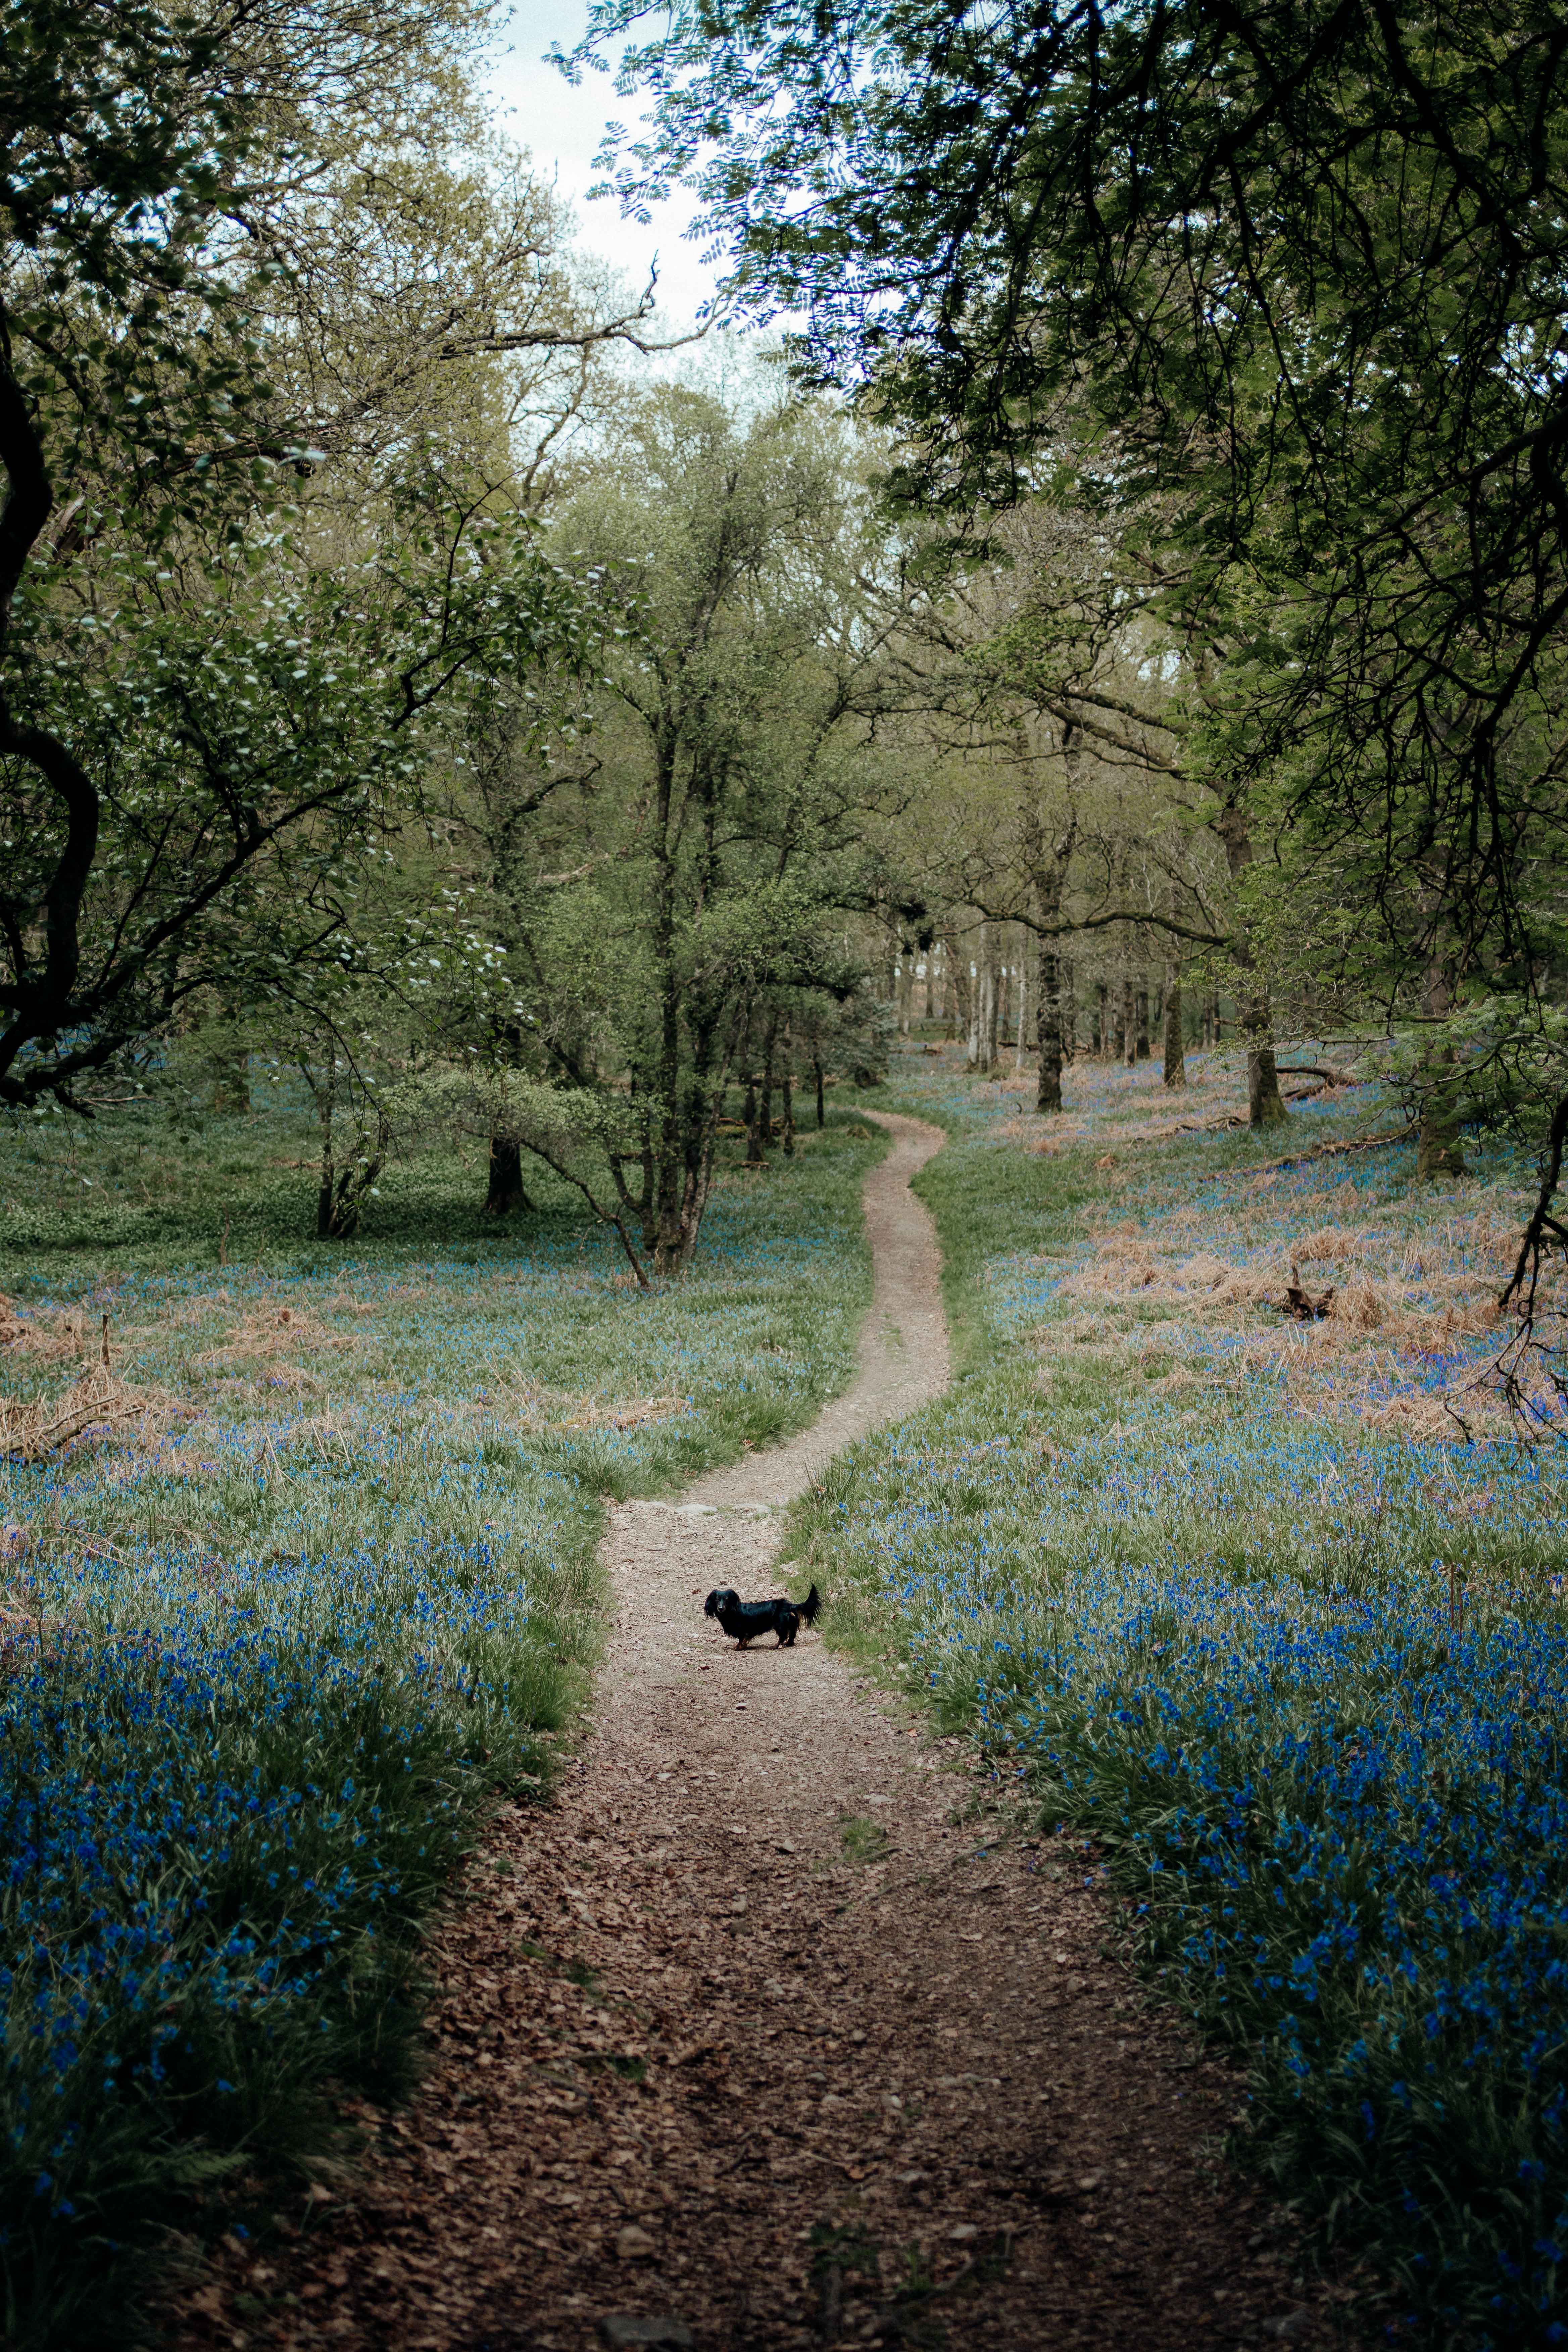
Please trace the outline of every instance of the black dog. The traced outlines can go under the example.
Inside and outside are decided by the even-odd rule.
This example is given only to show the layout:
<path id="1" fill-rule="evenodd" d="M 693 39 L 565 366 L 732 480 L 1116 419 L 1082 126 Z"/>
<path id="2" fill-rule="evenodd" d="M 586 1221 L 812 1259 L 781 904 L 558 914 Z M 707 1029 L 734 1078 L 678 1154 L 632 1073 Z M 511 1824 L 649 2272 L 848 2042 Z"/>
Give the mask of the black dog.
<path id="1" fill-rule="evenodd" d="M 813 1624 L 820 1610 L 820 1600 L 815 1581 L 805 1600 L 797 1604 L 784 1597 L 751 1603 L 742 1602 L 731 1588 L 717 1588 L 709 1594 L 704 1605 L 705 1615 L 717 1619 L 723 1632 L 742 1647 L 769 1630 L 775 1631 L 779 1646 L 794 1645 L 800 1623 Z"/>

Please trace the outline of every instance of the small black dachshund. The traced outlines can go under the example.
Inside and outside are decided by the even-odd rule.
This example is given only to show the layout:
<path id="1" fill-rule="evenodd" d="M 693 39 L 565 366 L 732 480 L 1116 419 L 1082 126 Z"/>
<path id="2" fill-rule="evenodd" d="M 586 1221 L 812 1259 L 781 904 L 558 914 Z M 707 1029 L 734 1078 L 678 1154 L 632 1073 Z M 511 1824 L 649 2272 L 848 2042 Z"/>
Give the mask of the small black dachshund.
<path id="1" fill-rule="evenodd" d="M 704 1605 L 705 1615 L 717 1619 L 723 1632 L 742 1647 L 769 1630 L 775 1631 L 779 1646 L 794 1645 L 800 1623 L 813 1624 L 820 1610 L 821 1601 L 815 1581 L 805 1600 L 796 1604 L 784 1596 L 758 1602 L 742 1602 L 731 1588 L 717 1588 L 709 1594 Z"/>

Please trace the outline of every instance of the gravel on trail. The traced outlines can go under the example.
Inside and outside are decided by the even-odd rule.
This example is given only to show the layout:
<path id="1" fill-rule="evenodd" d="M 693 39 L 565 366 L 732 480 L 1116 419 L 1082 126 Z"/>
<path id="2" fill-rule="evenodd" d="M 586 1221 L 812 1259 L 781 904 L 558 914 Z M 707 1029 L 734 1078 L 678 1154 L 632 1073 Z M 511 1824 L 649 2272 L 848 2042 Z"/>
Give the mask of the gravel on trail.
<path id="1" fill-rule="evenodd" d="M 393 2352 L 581 2352 L 616 2343 L 740 2352 L 880 2342 L 957 2352 L 1201 2352 L 1201 2347 L 1344 2342 L 1344 2292 L 1301 2271 L 1296 2233 L 1218 2155 L 1240 2084 L 1116 1958 L 1111 1909 L 1079 1846 L 994 1809 L 964 1751 L 803 1632 L 794 1648 L 736 1649 L 700 1612 L 708 1590 L 729 1582 L 749 1599 L 808 1581 L 774 1577 L 773 1514 L 842 1445 L 939 1392 L 949 1377 L 935 1234 L 908 1180 L 942 1141 L 937 1129 L 884 1114 L 894 1142 L 865 1188 L 877 1282 L 854 1384 L 798 1439 L 703 1478 L 677 1504 L 635 1502 L 615 1508 L 605 1543 L 616 1611 L 591 1722 L 550 1805 L 503 1810 L 435 1931 L 430 2068 L 415 2103 L 395 2112 L 350 2105 L 365 2143 L 356 2168 L 296 2202 L 267 2243 L 226 2238 L 212 2274 L 166 2306 L 163 2341 L 184 2347 L 345 2346 Z"/>

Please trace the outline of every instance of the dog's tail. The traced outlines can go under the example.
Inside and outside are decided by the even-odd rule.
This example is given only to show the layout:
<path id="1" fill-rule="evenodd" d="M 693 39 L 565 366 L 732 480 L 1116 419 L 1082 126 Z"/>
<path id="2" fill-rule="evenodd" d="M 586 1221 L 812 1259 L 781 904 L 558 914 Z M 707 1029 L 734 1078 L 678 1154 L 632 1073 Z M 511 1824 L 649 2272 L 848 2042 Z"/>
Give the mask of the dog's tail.
<path id="1" fill-rule="evenodd" d="M 800 1620 L 808 1625 L 813 1624 L 817 1617 L 822 1604 L 816 1585 L 814 1581 L 805 1601 L 791 1604 Z"/>

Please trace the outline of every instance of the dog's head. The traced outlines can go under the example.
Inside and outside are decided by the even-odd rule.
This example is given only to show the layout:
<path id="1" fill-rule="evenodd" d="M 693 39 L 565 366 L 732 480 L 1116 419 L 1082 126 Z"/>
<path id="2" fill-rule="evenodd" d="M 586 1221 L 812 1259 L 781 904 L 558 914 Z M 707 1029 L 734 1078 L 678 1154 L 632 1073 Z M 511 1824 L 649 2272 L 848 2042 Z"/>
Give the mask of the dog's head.
<path id="1" fill-rule="evenodd" d="M 717 1588 L 710 1592 L 704 1604 L 704 1613 L 710 1618 L 719 1618 L 726 1605 L 737 1601 L 738 1596 L 731 1588 Z"/>

